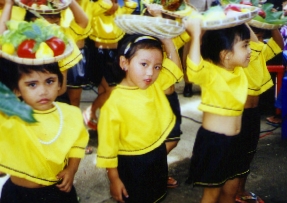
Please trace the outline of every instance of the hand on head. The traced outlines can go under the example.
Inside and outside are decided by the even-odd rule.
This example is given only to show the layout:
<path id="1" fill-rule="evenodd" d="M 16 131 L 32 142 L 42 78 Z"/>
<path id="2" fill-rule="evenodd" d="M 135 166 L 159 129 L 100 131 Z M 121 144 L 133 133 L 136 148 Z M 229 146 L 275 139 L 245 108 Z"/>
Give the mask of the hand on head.
<path id="1" fill-rule="evenodd" d="M 190 36 L 200 35 L 201 33 L 201 22 L 202 20 L 200 16 L 192 15 L 194 16 L 188 16 L 184 18 L 183 19 L 183 24 L 186 30 Z"/>

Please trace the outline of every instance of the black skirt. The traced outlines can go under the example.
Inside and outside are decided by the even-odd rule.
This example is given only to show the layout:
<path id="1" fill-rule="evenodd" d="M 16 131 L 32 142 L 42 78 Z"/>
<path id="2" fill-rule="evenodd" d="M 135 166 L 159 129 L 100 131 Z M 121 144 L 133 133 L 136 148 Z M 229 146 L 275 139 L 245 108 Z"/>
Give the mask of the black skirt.
<path id="1" fill-rule="evenodd" d="M 159 202 L 165 197 L 167 189 L 168 168 L 167 167 L 167 156 L 165 144 L 163 144 L 157 148 L 152 151 L 142 155 L 135 155 L 131 156 L 119 155 L 118 158 L 118 170 L 120 178 L 124 184 L 130 197 L 124 199 L 125 203 L 150 203 Z"/>
<path id="2" fill-rule="evenodd" d="M 11 179 L 8 179 L 4 185 L 2 189 L 1 198 L 1 203 L 78 203 L 76 191 L 73 185 L 72 190 L 68 193 L 61 191 L 54 185 L 44 187 L 40 188 L 29 188 L 18 186 L 13 183 L 12 183 Z"/>
<path id="3" fill-rule="evenodd" d="M 234 136 L 226 136 L 226 135 L 208 131 L 201 126 L 197 133 L 197 134 L 193 149 L 193 153 L 191 159 L 189 177 L 185 183 L 191 183 L 195 186 L 214 187 L 219 187 L 223 185 L 227 180 L 237 177 L 244 175 L 239 172 L 237 166 L 237 162 L 240 156 L 239 137 L 238 135 Z"/>

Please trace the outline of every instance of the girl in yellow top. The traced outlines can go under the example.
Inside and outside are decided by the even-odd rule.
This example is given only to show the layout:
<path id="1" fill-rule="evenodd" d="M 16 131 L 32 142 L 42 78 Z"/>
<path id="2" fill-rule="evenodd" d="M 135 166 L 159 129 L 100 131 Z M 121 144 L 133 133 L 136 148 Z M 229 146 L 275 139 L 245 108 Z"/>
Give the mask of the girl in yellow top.
<path id="1" fill-rule="evenodd" d="M 195 18 L 193 19 L 189 18 L 184 20 L 185 27 L 191 38 L 191 44 L 187 60 L 187 73 L 188 79 L 201 87 L 202 100 L 199 108 L 203 113 L 202 125 L 198 131 L 193 149 L 193 154 L 191 158 L 190 173 L 187 183 L 192 183 L 196 186 L 203 186 L 204 190 L 201 202 L 211 202 L 230 203 L 235 201 L 236 192 L 238 185 L 240 173 L 237 169 L 237 161 L 240 152 L 237 146 L 239 134 L 241 127 L 241 118 L 247 95 L 247 91 L 248 83 L 242 67 L 247 67 L 250 60 L 251 51 L 249 46 L 250 36 L 250 32 L 248 28 L 245 24 L 229 28 L 218 30 L 207 31 L 202 35 L 200 24 L 200 19 Z"/>
<path id="2" fill-rule="evenodd" d="M 116 52 L 118 41 L 123 38 L 125 32 L 116 25 L 115 20 L 116 15 L 125 14 L 129 14 L 133 12 L 137 6 L 137 3 L 133 1 L 127 0 L 124 1 L 124 6 L 119 8 L 117 0 L 100 0 L 96 2 L 90 2 L 90 6 L 88 6 L 87 12 L 91 20 L 92 27 L 93 31 L 90 35 L 90 39 L 94 41 L 94 47 L 90 51 L 90 58 L 93 58 L 95 71 L 95 75 L 92 77 L 99 77 L 101 81 L 98 87 L 98 95 L 91 105 L 84 114 L 85 121 L 87 126 L 95 130 L 97 121 L 96 112 L 104 103 L 109 96 L 114 86 L 118 83 L 113 75 L 111 64 L 113 64 L 113 62 L 117 53 Z"/>
<path id="3" fill-rule="evenodd" d="M 125 37 L 119 46 L 117 67 L 118 73 L 121 76 L 119 85 L 115 87 L 110 96 L 101 109 L 98 126 L 99 143 L 97 157 L 97 166 L 107 168 L 108 176 L 110 180 L 110 188 L 113 198 L 120 202 L 127 202 L 150 203 L 159 201 L 165 196 L 166 192 L 167 170 L 167 153 L 164 141 L 175 125 L 175 116 L 172 111 L 165 95 L 163 91 L 182 78 L 183 74 L 180 68 L 180 60 L 173 44 L 172 40 L 168 39 L 161 40 L 165 46 L 165 50 L 170 59 L 166 58 L 163 60 L 162 44 L 158 39 L 149 36 L 135 35 Z"/>
<path id="4" fill-rule="evenodd" d="M 9 78 L 9 82 L 5 84 L 19 97 L 27 104 L 33 108 L 36 123 L 27 123 L 15 116 L 10 117 L 0 112 L 0 146 L 1 150 L 0 155 L 0 171 L 9 174 L 10 177 L 4 185 L 2 190 L 1 203 L 29 203 L 34 202 L 49 203 L 53 202 L 70 203 L 78 203 L 76 192 L 73 186 L 73 180 L 81 159 L 84 157 L 85 147 L 88 141 L 88 134 L 83 122 L 80 109 L 63 103 L 54 102 L 61 87 L 63 80 L 63 76 L 60 71 L 57 63 L 33 66 L 16 64 L 5 59 L 1 58 L 1 67 L 7 67 L 5 74 Z"/>
<path id="5" fill-rule="evenodd" d="M 242 171 L 248 171 L 245 175 L 240 178 L 239 186 L 237 194 L 237 199 L 239 202 L 248 199 L 252 199 L 262 203 L 261 198 L 252 193 L 246 191 L 245 186 L 251 163 L 256 152 L 257 147 L 260 134 L 260 125 L 261 117 L 258 105 L 260 95 L 273 86 L 273 83 L 269 72 L 266 65 L 266 62 L 274 57 L 281 52 L 284 47 L 284 44 L 282 36 L 279 30 L 275 29 L 271 31 L 271 37 L 265 45 L 263 42 L 263 36 L 266 30 L 251 27 L 255 34 L 252 33 L 254 39 L 250 43 L 251 50 L 252 50 L 250 63 L 249 63 L 248 67 L 244 69 L 244 71 L 248 81 L 248 96 L 244 108 L 242 119 L 242 126 L 240 136 L 240 142 L 242 159 L 241 160 L 242 162 L 238 164 Z"/>

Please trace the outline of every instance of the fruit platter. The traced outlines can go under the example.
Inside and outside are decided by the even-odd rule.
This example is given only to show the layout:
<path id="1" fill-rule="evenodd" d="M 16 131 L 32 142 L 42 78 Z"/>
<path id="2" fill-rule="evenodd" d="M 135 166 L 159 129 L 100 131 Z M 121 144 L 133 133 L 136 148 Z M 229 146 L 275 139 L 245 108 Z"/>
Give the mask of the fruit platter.
<path id="1" fill-rule="evenodd" d="M 263 29 L 268 29 L 270 30 L 279 28 L 284 25 L 287 24 L 287 17 L 283 17 L 283 11 L 277 11 L 273 9 L 274 5 L 271 3 L 267 3 L 266 1 L 254 0 L 249 0 L 251 1 L 246 1 L 248 4 L 253 6 L 258 7 L 258 14 L 252 19 L 248 22 L 248 24 L 254 27 L 255 27 Z M 234 0 L 231 2 L 239 2 L 243 3 L 239 0 Z"/>
<path id="2" fill-rule="evenodd" d="M 219 5 L 218 5 L 211 7 L 206 11 L 201 14 L 202 22 L 202 28 L 205 30 L 213 30 L 225 28 L 235 26 L 246 22 L 249 21 L 256 16 L 260 8 L 252 6 L 243 4 L 228 4 L 223 6 Z"/>
<path id="3" fill-rule="evenodd" d="M 192 5 L 188 3 L 184 0 L 145 0 L 141 2 L 145 5 L 152 4 L 157 4 L 162 6 L 161 10 L 164 14 L 177 18 L 182 18 L 191 14 L 192 12 L 193 11 L 197 9 Z M 143 9 L 142 10 L 143 12 Z"/>
<path id="4" fill-rule="evenodd" d="M 38 19 L 33 22 L 23 22 L 15 21 L 11 20 L 6 23 L 8 29 L 0 37 L 0 43 L 1 47 L 0 54 L 2 57 L 20 64 L 38 65 L 56 62 L 66 57 L 71 54 L 73 49 L 72 44 L 60 30 L 58 26 L 54 24 L 50 24 L 44 20 Z"/>
<path id="5" fill-rule="evenodd" d="M 19 6 L 24 8 L 33 12 L 33 11 L 38 13 L 41 14 L 53 14 L 58 13 L 62 10 L 67 8 L 70 5 L 71 1 L 72 0 L 17 0 L 13 1 Z"/>
<path id="6" fill-rule="evenodd" d="M 160 38 L 172 38 L 177 36 L 184 32 L 185 30 L 184 26 L 179 22 L 173 20 L 162 18 L 148 16 L 138 15 L 118 15 L 115 19 L 115 23 L 125 32 L 129 34 L 142 34 L 149 35 Z"/>

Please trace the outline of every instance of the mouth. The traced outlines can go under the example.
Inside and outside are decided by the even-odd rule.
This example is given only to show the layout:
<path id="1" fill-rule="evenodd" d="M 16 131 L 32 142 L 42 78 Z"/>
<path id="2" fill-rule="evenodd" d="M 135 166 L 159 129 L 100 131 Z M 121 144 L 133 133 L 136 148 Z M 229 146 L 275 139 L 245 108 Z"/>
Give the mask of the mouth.
<path id="1" fill-rule="evenodd" d="M 146 79 L 144 80 L 146 84 L 150 84 L 152 81 L 152 79 Z"/>
<path id="2" fill-rule="evenodd" d="M 49 102 L 50 100 L 45 98 L 38 101 L 40 102 L 37 103 L 44 104 L 45 104 Z"/>

